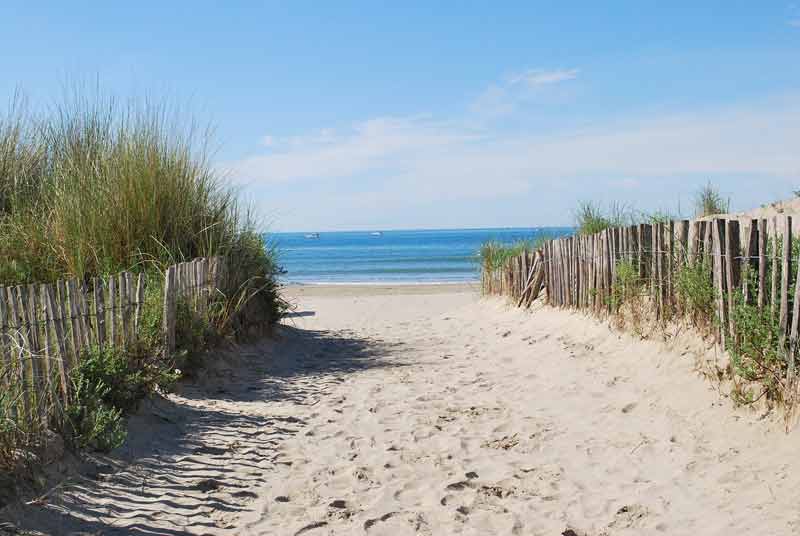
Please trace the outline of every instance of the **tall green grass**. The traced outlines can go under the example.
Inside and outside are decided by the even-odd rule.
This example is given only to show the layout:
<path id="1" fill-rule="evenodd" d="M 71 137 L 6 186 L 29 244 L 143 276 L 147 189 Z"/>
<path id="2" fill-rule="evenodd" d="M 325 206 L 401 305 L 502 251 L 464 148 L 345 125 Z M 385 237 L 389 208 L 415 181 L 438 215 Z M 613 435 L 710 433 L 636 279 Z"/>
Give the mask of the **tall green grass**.
<path id="1" fill-rule="evenodd" d="M 502 268 L 508 260 L 520 254 L 525 251 L 531 251 L 534 249 L 532 240 L 526 240 L 520 241 L 510 244 L 494 240 L 490 240 L 482 244 L 479 251 L 479 255 L 481 270 L 486 273 L 490 273 Z"/>
<path id="2" fill-rule="evenodd" d="M 77 278 L 88 283 L 91 277 L 114 274 L 124 270 L 149 273 L 140 344 L 121 353 L 112 348 L 93 348 L 70 379 L 76 394 L 66 407 L 53 397 L 35 398 L 45 409 L 30 411 L 20 405 L 24 399 L 18 371 L 10 366 L 0 365 L 0 469 L 14 468 L 20 453 L 37 452 L 47 441 L 49 427 L 78 445 L 115 446 L 121 439 L 120 419 L 133 407 L 119 407 L 112 395 L 145 373 L 160 379 L 185 366 L 187 354 L 203 351 L 220 338 L 251 334 L 255 329 L 253 318 L 265 324 L 277 321 L 286 307 L 278 295 L 277 268 L 274 251 L 266 245 L 253 212 L 239 201 L 236 191 L 210 161 L 210 132 L 184 120 L 168 106 L 145 101 L 120 102 L 94 93 L 77 91 L 58 106 L 33 114 L 23 98 L 14 98 L 5 114 L 0 111 L 0 286 L 50 282 L 64 278 Z M 204 315 L 192 313 L 178 318 L 178 339 L 183 342 L 176 355 L 163 355 L 161 327 L 163 271 L 170 264 L 198 257 L 225 256 L 228 288 L 220 289 Z M 153 390 L 157 382 L 147 382 L 131 401 Z M 237 313 L 246 309 L 249 325 Z M 39 416 L 52 415 L 53 422 L 44 422 Z"/>
<path id="3" fill-rule="evenodd" d="M 498 280 L 509 260 L 520 255 L 525 252 L 533 252 L 541 248 L 547 241 L 553 239 L 549 235 L 543 234 L 530 239 L 520 240 L 511 244 L 493 240 L 483 243 L 478 253 L 478 257 L 481 275 L 482 287 L 482 293 L 492 293 Z"/>
<path id="4" fill-rule="evenodd" d="M 709 182 L 695 193 L 695 215 L 698 217 L 703 217 L 727 213 L 730 208 L 730 202 L 723 197 L 718 188 L 713 183 Z"/>
<path id="5" fill-rule="evenodd" d="M 585 201 L 579 203 L 575 213 L 575 222 L 576 232 L 581 235 L 591 235 L 602 231 L 609 228 L 618 227 L 631 224 L 636 220 L 635 214 L 630 208 L 623 204 L 617 203 L 613 203 L 606 208 L 595 202 L 589 201 Z"/>
<path id="6" fill-rule="evenodd" d="M 200 256 L 225 255 L 251 263 L 246 271 L 269 276 L 275 271 L 274 261 L 262 245 L 252 213 L 239 202 L 234 191 L 209 162 L 209 133 L 181 120 L 165 106 L 142 102 L 120 104 L 111 98 L 76 94 L 54 109 L 37 116 L 27 113 L 18 99 L 0 122 L 0 283 L 11 284 L 54 280 L 66 276 L 82 278 L 129 269 L 136 269 L 148 263 L 167 264 Z"/>

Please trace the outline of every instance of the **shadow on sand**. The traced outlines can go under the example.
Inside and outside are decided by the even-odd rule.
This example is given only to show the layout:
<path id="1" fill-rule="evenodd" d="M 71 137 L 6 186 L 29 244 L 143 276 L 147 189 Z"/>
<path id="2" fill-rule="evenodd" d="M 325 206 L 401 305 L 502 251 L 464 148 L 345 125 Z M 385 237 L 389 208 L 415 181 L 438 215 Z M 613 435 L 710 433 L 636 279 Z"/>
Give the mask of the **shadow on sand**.
<path id="1" fill-rule="evenodd" d="M 312 317 L 316 315 L 317 314 L 313 311 L 296 311 L 298 312 L 293 312 L 286 314 L 286 318 L 299 318 Z"/>
<path id="2" fill-rule="evenodd" d="M 92 470 L 73 477 L 47 495 L 41 503 L 9 506 L 2 517 L 28 534 L 170 535 L 231 533 L 239 515 L 257 495 L 266 474 L 283 462 L 278 448 L 281 442 L 297 434 L 306 422 L 291 415 L 292 406 L 324 403 L 324 396 L 351 374 L 377 367 L 404 366 L 391 358 L 400 345 L 335 333 L 282 326 L 276 330 L 276 339 L 208 357 L 208 372 L 201 381 L 181 386 L 177 396 L 144 402 L 141 411 L 131 418 L 127 443 L 111 455 L 95 458 Z"/>

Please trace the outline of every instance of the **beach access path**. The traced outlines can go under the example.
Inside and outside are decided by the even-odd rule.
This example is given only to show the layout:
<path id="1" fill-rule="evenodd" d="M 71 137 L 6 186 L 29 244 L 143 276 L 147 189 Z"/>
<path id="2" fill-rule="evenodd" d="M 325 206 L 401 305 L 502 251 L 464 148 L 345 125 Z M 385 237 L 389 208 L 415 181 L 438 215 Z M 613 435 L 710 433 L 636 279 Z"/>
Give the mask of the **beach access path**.
<path id="1" fill-rule="evenodd" d="M 204 378 L 146 409 L 133 420 L 128 444 L 108 458 L 105 470 L 70 481 L 41 501 L 12 512 L 21 526 L 46 534 L 371 535 L 579 535 L 668 534 L 673 535 L 800 534 L 798 431 L 785 435 L 781 417 L 738 408 L 697 372 L 692 353 L 623 335 L 583 315 L 544 308 L 525 313 L 494 299 L 481 299 L 473 286 L 392 287 L 293 287 L 287 290 L 297 309 L 276 332 L 276 339 L 219 358 Z"/>

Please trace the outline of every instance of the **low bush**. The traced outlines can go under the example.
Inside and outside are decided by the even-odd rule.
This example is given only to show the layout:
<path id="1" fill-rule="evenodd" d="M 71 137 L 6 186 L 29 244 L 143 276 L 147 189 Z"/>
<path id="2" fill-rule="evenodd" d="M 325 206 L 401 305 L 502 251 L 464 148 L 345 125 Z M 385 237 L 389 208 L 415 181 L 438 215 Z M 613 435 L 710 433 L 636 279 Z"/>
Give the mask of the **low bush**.
<path id="1" fill-rule="evenodd" d="M 619 330 L 628 327 L 635 333 L 641 336 L 645 336 L 645 324 L 649 316 L 647 311 L 651 308 L 645 282 L 639 275 L 638 266 L 629 259 L 619 260 L 616 266 L 616 277 L 611 290 L 608 305 L 612 312 L 611 321 Z"/>
<path id="2" fill-rule="evenodd" d="M 612 308 L 616 309 L 625 303 L 641 296 L 643 291 L 643 281 L 639 278 L 638 267 L 631 261 L 627 259 L 623 259 L 616 263 L 616 276 L 612 288 L 610 299 L 610 304 Z"/>
<path id="3" fill-rule="evenodd" d="M 717 295 L 713 285 L 712 271 L 709 261 L 702 259 L 681 268 L 677 274 L 676 285 L 677 303 L 679 312 L 690 319 L 693 324 L 707 334 L 713 325 L 716 306 Z"/>
<path id="4" fill-rule="evenodd" d="M 781 344 L 781 328 L 776 316 L 767 308 L 762 309 L 755 305 L 746 303 L 741 293 L 737 293 L 736 303 L 731 314 L 735 332 L 726 336 L 726 344 L 731 357 L 731 375 L 734 381 L 733 399 L 740 404 L 751 403 L 764 397 L 773 402 L 782 401 L 786 385 L 787 362 L 785 357 L 788 349 Z M 754 394 L 752 389 L 759 389 L 760 393 Z"/>
<path id="5" fill-rule="evenodd" d="M 135 410 L 139 401 L 149 393 L 169 390 L 177 379 L 177 373 L 164 367 L 145 347 L 137 345 L 127 350 L 110 347 L 93 347 L 82 354 L 79 364 L 70 371 L 70 398 L 64 409 L 65 422 L 63 430 L 67 438 L 77 447 L 108 451 L 120 445 L 125 438 L 123 417 Z"/>

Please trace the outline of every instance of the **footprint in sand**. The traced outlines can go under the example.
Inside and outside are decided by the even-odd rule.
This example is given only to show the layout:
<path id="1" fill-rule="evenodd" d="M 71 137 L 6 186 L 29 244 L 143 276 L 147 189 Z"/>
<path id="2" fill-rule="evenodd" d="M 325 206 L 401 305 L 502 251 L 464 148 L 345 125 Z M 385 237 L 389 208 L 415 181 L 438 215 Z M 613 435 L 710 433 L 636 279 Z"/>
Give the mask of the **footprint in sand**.
<path id="1" fill-rule="evenodd" d="M 647 517 L 649 511 L 644 507 L 637 504 L 627 505 L 622 507 L 617 511 L 614 519 L 608 526 L 609 529 L 616 529 L 639 528 L 643 519 Z"/>
<path id="2" fill-rule="evenodd" d="M 453 491 L 459 491 L 475 487 L 474 484 L 469 481 L 460 481 L 458 482 L 452 483 L 446 486 L 446 490 Z"/>
<path id="3" fill-rule="evenodd" d="M 520 441 L 517 434 L 510 436 L 505 436 L 499 439 L 488 441 L 481 444 L 481 447 L 486 448 L 491 448 L 501 450 L 509 450 L 514 447 L 518 445 Z"/>
<path id="4" fill-rule="evenodd" d="M 294 533 L 294 536 L 299 536 L 307 532 L 315 529 L 324 527 L 328 525 L 328 523 L 324 521 L 319 522 L 315 522 L 305 526 L 300 529 Z"/>

